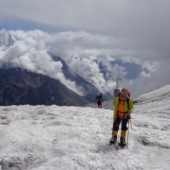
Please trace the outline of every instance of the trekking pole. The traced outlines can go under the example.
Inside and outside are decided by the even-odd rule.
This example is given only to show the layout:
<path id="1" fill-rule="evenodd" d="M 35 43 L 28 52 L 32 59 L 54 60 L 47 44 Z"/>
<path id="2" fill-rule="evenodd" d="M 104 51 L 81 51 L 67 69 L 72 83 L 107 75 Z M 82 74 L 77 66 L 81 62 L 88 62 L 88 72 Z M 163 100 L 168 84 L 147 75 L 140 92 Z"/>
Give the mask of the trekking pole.
<path id="1" fill-rule="evenodd" d="M 132 119 L 130 119 L 130 120 L 131 130 L 132 128 Z"/>
<path id="2" fill-rule="evenodd" d="M 129 133 L 129 119 L 128 121 L 128 127 L 127 140 L 127 147 L 128 149 L 128 145 Z"/>

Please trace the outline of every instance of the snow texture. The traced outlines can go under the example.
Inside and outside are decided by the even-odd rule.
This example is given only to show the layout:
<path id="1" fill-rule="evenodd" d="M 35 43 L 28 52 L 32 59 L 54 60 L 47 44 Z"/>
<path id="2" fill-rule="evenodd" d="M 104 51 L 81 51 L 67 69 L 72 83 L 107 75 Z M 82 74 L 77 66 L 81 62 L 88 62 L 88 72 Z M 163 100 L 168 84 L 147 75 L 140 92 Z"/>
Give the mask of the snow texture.
<path id="1" fill-rule="evenodd" d="M 140 170 L 168 170 L 170 163 L 170 97 L 166 97 L 166 99 L 162 96 L 167 96 L 170 91 L 170 85 L 153 92 L 141 96 L 140 98 L 143 103 L 135 104 L 135 112 L 133 113 L 132 124 L 129 129 L 129 142 L 128 149 L 126 148 L 117 150 L 113 145 L 109 145 L 109 141 L 111 137 L 112 121 L 112 117 L 113 111 L 106 109 L 75 107 L 44 106 L 31 106 L 27 105 L 23 106 L 11 106 L 5 107 L 1 105 L 0 110 L 0 170 L 84 170 Z M 151 96 L 154 100 L 150 101 Z"/>

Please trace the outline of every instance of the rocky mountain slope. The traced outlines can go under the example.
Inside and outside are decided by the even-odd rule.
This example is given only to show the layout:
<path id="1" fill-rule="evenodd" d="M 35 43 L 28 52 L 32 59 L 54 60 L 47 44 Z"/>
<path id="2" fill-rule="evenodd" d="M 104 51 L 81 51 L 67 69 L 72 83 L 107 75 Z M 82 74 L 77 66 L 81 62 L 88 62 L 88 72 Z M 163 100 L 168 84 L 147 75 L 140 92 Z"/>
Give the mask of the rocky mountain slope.
<path id="1" fill-rule="evenodd" d="M 38 74 L 26 71 L 27 70 L 10 68 L 6 69 L 0 69 L 0 105 L 17 105 L 22 104 L 39 105 L 43 104 L 44 105 L 49 105 L 53 104 L 60 105 L 73 105 L 80 106 L 84 105 L 88 103 L 84 98 L 85 97 L 80 96 L 66 87 L 58 81 L 43 75 Z"/>

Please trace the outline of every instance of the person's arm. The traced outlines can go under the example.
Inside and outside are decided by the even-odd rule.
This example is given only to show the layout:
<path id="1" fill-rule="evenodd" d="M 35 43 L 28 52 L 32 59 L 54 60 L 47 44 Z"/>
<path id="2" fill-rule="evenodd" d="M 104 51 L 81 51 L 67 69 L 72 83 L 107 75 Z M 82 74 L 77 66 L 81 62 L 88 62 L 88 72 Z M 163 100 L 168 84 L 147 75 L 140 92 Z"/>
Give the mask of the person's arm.
<path id="1" fill-rule="evenodd" d="M 134 110 L 133 100 L 130 98 L 129 101 L 129 111 L 131 114 Z"/>
<path id="2" fill-rule="evenodd" d="M 117 114 L 118 106 L 119 98 L 117 97 L 115 97 L 114 102 L 114 108 L 113 119 L 115 120 L 117 118 Z"/>

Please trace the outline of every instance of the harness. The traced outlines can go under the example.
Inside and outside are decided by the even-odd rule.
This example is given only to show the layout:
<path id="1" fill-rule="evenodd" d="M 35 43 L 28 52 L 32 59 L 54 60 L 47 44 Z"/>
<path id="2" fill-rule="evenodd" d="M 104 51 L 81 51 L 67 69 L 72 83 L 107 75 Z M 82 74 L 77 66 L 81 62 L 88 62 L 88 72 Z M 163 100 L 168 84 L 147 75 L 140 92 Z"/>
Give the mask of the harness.
<path id="1" fill-rule="evenodd" d="M 119 96 L 118 108 L 118 112 L 117 110 L 118 116 L 120 119 L 125 119 L 129 110 L 130 110 L 129 99 L 129 98 L 126 100 L 121 100 Z M 127 103 L 128 111 L 125 112 L 124 110 L 125 106 L 125 101 Z"/>

